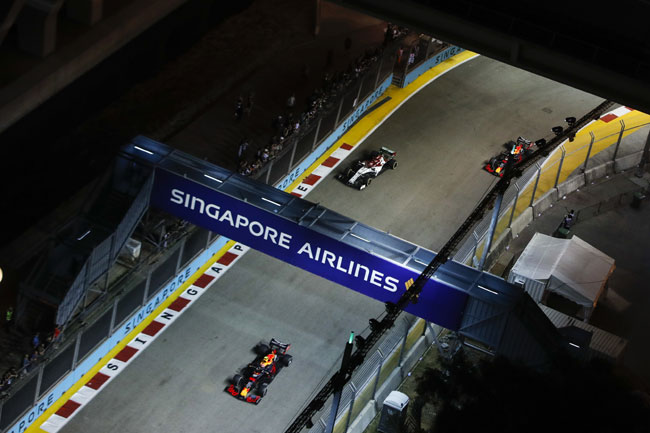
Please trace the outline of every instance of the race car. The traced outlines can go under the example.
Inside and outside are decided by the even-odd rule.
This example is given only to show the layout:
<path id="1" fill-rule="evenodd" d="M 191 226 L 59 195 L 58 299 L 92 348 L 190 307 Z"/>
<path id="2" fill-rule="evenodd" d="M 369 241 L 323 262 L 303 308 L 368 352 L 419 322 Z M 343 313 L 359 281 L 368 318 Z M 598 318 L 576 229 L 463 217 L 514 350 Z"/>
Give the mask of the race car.
<path id="1" fill-rule="evenodd" d="M 503 177 L 504 170 L 510 159 L 512 159 L 513 164 L 518 164 L 525 156 L 532 152 L 532 145 L 535 143 L 520 136 L 517 138 L 516 142 L 510 141 L 504 144 L 506 150 L 493 157 L 485 164 L 484 169 L 495 176 Z"/>
<path id="2" fill-rule="evenodd" d="M 255 404 L 259 404 L 262 398 L 266 395 L 268 385 L 271 383 L 282 368 L 287 367 L 292 363 L 292 356 L 286 353 L 290 349 L 290 344 L 281 342 L 272 337 L 268 345 L 264 344 L 260 344 L 256 346 L 255 351 L 258 355 L 253 362 L 242 368 L 239 374 L 235 374 L 230 385 L 225 390 L 238 399 Z"/>
<path id="3" fill-rule="evenodd" d="M 337 174 L 337 178 L 349 186 L 355 187 L 362 190 L 369 186 L 373 178 L 377 177 L 387 169 L 395 169 L 397 166 L 397 160 L 395 160 L 396 152 L 385 147 L 381 147 L 380 151 L 373 151 L 368 159 L 355 161 L 344 173 Z"/>

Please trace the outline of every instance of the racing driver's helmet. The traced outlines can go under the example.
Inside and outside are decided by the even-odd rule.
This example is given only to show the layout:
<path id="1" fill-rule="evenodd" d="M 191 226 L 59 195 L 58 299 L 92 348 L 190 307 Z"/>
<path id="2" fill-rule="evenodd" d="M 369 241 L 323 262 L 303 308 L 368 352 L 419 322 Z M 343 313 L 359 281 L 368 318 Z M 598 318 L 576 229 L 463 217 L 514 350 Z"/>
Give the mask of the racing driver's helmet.
<path id="1" fill-rule="evenodd" d="M 273 360 L 273 355 L 271 354 L 263 357 L 262 362 L 261 360 L 260 364 L 262 367 L 266 367 L 272 364 Z"/>

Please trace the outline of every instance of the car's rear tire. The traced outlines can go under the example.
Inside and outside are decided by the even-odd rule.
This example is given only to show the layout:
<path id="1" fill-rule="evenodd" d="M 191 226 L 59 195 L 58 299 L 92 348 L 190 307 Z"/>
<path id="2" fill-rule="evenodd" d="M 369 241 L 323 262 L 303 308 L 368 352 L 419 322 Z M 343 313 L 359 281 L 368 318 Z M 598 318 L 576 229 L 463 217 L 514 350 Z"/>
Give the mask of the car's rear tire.
<path id="1" fill-rule="evenodd" d="M 258 392 L 258 394 L 260 397 L 264 397 L 266 395 L 267 391 L 268 384 L 266 383 L 262 383 L 264 384 L 260 384 Z M 259 403 L 259 400 L 258 401 Z"/>
<path id="2" fill-rule="evenodd" d="M 264 344 L 259 344 L 256 348 L 256 353 L 259 355 L 265 355 L 269 353 L 270 349 L 268 345 Z"/>
<path id="3" fill-rule="evenodd" d="M 390 169 L 394 169 L 397 168 L 398 164 L 397 160 L 393 159 L 389 161 L 388 160 L 387 164 Z"/>
<path id="4" fill-rule="evenodd" d="M 284 355 L 280 360 L 282 364 L 284 367 L 288 367 L 292 362 L 292 356 L 290 355 Z"/>

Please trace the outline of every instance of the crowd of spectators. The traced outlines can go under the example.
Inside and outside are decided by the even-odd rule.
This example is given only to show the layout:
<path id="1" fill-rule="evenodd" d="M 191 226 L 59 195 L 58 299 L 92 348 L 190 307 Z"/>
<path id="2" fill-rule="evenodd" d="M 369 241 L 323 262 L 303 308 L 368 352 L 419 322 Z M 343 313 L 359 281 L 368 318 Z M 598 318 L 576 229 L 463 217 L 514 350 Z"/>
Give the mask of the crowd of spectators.
<path id="1" fill-rule="evenodd" d="M 305 108 L 298 114 L 288 111 L 275 117 L 272 121 L 272 126 L 275 133 L 270 139 L 267 145 L 261 148 L 253 155 L 249 155 L 247 151 L 250 145 L 249 140 L 245 139 L 240 143 L 238 151 L 239 173 L 245 176 L 254 175 L 269 162 L 277 157 L 292 138 L 308 127 L 325 112 L 332 107 L 335 102 L 378 62 L 383 53 L 385 47 L 394 40 L 402 38 L 409 32 L 407 28 L 390 24 L 386 27 L 383 47 L 368 50 L 349 64 L 347 70 L 334 73 L 327 72 L 323 74 L 321 87 L 314 90 L 306 99 Z M 287 109 L 292 110 L 295 105 L 295 93 L 287 99 Z M 328 58 L 332 55 L 330 51 Z"/>
<path id="2" fill-rule="evenodd" d="M 48 349 L 56 345 L 60 338 L 61 332 L 59 327 L 55 326 L 54 330 L 46 335 L 44 341 L 40 333 L 36 333 L 31 340 L 31 351 L 23 356 L 20 366 L 14 367 L 10 367 L 2 376 L 0 382 L 0 396 L 4 395 L 8 391 L 18 378 L 26 375 L 45 359 Z"/>

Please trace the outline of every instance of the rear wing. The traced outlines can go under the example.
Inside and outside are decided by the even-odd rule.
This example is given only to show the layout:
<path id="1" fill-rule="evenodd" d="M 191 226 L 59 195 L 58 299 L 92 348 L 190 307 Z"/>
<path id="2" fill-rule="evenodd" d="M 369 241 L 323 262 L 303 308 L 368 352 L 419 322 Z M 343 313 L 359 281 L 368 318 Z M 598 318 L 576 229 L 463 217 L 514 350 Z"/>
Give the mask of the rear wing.
<path id="1" fill-rule="evenodd" d="M 280 342 L 280 341 L 274 338 L 272 338 L 269 343 L 270 348 L 276 350 L 282 354 L 284 354 L 288 351 L 291 346 L 289 343 Z"/>
<path id="2" fill-rule="evenodd" d="M 396 151 L 394 151 L 386 147 L 384 147 L 382 146 L 380 150 L 381 152 L 386 153 L 392 156 L 394 156 L 396 155 Z"/>

